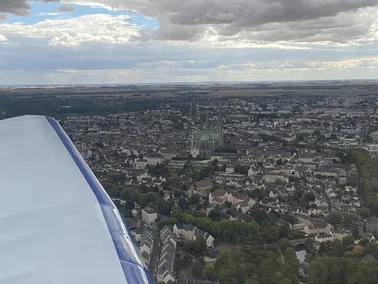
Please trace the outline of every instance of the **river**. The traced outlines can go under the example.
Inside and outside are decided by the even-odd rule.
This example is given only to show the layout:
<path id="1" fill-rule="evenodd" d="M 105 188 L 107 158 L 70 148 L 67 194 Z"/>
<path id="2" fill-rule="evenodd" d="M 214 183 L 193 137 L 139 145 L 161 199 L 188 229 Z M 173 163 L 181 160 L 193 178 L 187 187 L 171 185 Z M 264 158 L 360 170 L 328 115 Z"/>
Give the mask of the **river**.
<path id="1" fill-rule="evenodd" d="M 300 262 L 300 264 L 303 264 L 305 260 L 305 257 L 307 253 L 305 250 L 299 250 L 301 251 L 296 251 L 296 254 L 297 258 Z"/>

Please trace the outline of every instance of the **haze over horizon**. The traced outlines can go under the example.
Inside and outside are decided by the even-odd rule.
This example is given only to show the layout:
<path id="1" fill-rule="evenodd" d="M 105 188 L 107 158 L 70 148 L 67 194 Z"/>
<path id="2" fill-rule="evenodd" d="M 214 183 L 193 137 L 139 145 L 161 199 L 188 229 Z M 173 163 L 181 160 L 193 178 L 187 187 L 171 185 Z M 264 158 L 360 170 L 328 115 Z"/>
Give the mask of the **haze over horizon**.
<path id="1" fill-rule="evenodd" d="M 378 0 L 321 0 L 317 1 L 301 0 L 236 0 L 231 2 L 224 0 L 57 0 L 34 1 L 19 0 L 0 0 L 0 85 L 111 84 L 229 81 L 268 81 L 378 79 Z"/>

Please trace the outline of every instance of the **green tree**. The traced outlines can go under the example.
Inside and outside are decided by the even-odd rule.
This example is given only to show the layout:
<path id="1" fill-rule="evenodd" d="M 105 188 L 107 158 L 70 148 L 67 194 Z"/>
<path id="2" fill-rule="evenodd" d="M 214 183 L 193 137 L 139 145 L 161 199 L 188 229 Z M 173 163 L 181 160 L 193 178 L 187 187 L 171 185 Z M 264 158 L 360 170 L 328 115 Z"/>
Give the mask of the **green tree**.
<path id="1" fill-rule="evenodd" d="M 202 255 L 204 251 L 206 251 L 207 248 L 205 239 L 203 237 L 199 237 L 195 240 L 194 245 L 194 251 L 195 255 Z"/>
<path id="2" fill-rule="evenodd" d="M 244 284 L 259 284 L 259 282 L 255 280 L 251 279 L 246 279 L 244 282 Z"/>
<path id="3" fill-rule="evenodd" d="M 344 237 L 342 241 L 344 247 L 348 247 L 352 245 L 353 243 L 354 245 L 354 238 L 351 236 L 346 236 L 348 237 Z"/>
<path id="4" fill-rule="evenodd" d="M 185 199 L 186 198 L 181 198 L 178 203 L 179 208 L 182 208 L 180 209 L 185 210 L 187 207 L 187 203 Z"/>
<path id="5" fill-rule="evenodd" d="M 311 284 L 323 284 L 327 283 L 327 278 L 328 280 L 329 273 L 325 264 L 320 261 L 322 260 L 316 260 L 311 263 L 310 262 L 309 270 L 308 283 Z"/>
<path id="6" fill-rule="evenodd" d="M 371 212 L 368 208 L 364 207 L 363 207 L 359 210 L 359 214 L 362 219 L 367 219 L 371 216 Z"/>
<path id="7" fill-rule="evenodd" d="M 335 227 L 338 227 L 336 226 L 342 223 L 342 215 L 338 213 L 334 212 L 331 212 L 327 218 L 328 223 L 329 223 Z"/>
<path id="8" fill-rule="evenodd" d="M 193 276 L 200 278 L 202 275 L 204 268 L 204 259 L 202 258 L 200 258 L 192 264 L 192 268 L 191 269 Z"/>
<path id="9" fill-rule="evenodd" d="M 283 251 L 287 250 L 286 249 L 291 247 L 291 243 L 290 242 L 287 238 L 284 238 L 280 239 L 277 243 L 278 247 Z"/>
<path id="10" fill-rule="evenodd" d="M 221 216 L 220 218 L 221 215 L 219 210 L 214 210 L 216 209 L 212 210 L 211 210 L 208 216 L 210 216 L 208 217 L 215 221 L 217 221 L 221 220 Z"/>
<path id="11" fill-rule="evenodd" d="M 279 227 L 279 238 L 288 238 L 290 231 L 290 230 L 289 226 L 285 224 L 285 225 Z"/>
<path id="12" fill-rule="evenodd" d="M 236 279 L 232 277 L 231 271 L 229 269 L 225 269 L 225 270 L 220 271 L 219 278 L 218 277 L 219 284 L 237 284 L 237 280 Z"/>
<path id="13" fill-rule="evenodd" d="M 352 231 L 352 235 L 354 239 L 359 239 L 360 237 L 359 231 L 358 227 L 355 226 Z"/>
<path id="14" fill-rule="evenodd" d="M 188 203 L 190 205 L 195 205 L 200 203 L 200 195 L 198 194 L 194 194 L 189 198 Z"/>
<path id="15" fill-rule="evenodd" d="M 175 266 L 176 270 L 180 270 L 184 269 L 189 266 L 191 265 L 193 260 L 191 255 L 187 254 L 185 254 L 175 261 Z"/>

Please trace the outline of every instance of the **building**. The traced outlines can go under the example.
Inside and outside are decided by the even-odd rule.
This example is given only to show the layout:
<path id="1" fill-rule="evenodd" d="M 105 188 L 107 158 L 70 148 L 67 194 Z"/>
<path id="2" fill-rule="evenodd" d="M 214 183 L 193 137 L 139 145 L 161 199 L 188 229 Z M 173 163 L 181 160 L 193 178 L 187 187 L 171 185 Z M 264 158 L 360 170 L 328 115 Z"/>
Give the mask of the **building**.
<path id="1" fill-rule="evenodd" d="M 143 231 L 141 235 L 141 241 L 139 247 L 141 256 L 147 267 L 149 266 L 151 259 L 151 255 L 153 251 L 154 242 L 153 239 L 153 233 L 151 229 L 147 227 L 143 230 Z"/>
<path id="2" fill-rule="evenodd" d="M 300 162 L 307 163 L 312 163 L 314 160 L 315 159 L 315 155 L 313 153 L 307 152 L 302 152 L 304 153 L 300 153 L 298 157 Z"/>
<path id="3" fill-rule="evenodd" d="M 165 159 L 163 155 L 161 154 L 155 153 L 151 153 L 146 156 L 147 164 L 151 166 L 157 166 L 155 165 L 163 163 Z"/>
<path id="4" fill-rule="evenodd" d="M 180 237 L 186 240 L 188 240 L 195 241 L 197 238 L 202 237 L 205 241 L 208 248 L 214 248 L 214 240 L 213 236 L 208 233 L 201 230 L 195 226 L 188 224 L 175 224 L 173 228 L 173 233 L 178 237 Z"/>
<path id="5" fill-rule="evenodd" d="M 193 98 L 191 110 L 191 116 L 193 124 L 196 124 L 197 111 L 196 98 L 194 95 Z"/>
<path id="6" fill-rule="evenodd" d="M 218 132 L 214 132 L 210 131 L 208 112 L 206 115 L 206 120 L 205 124 L 204 131 L 193 134 L 192 138 L 191 153 L 193 157 L 199 156 L 208 159 L 211 157 L 215 149 L 223 145 L 223 135 L 222 128 L 221 117 L 219 116 Z"/>
<path id="7" fill-rule="evenodd" d="M 136 161 L 135 164 L 135 168 L 138 169 L 146 169 L 146 167 L 148 164 L 147 160 L 143 159 L 140 159 Z"/>
<path id="8" fill-rule="evenodd" d="M 213 183 L 211 179 L 208 178 L 208 179 L 201 180 L 196 182 L 189 188 L 189 192 L 188 193 L 190 197 L 193 194 L 198 194 L 201 196 L 207 197 L 208 195 L 211 191 L 213 187 Z"/>
<path id="9" fill-rule="evenodd" d="M 152 223 L 154 223 L 157 218 L 157 212 L 153 210 L 153 209 L 149 207 L 146 207 L 142 209 L 142 218 L 143 222 L 144 222 L 149 225 Z"/>
<path id="10" fill-rule="evenodd" d="M 333 226 L 328 223 L 319 221 L 317 222 L 309 223 L 303 228 L 303 232 L 309 235 L 325 235 L 332 234 L 333 232 Z"/>
<path id="11" fill-rule="evenodd" d="M 162 247 L 158 264 L 157 271 L 157 278 L 158 282 L 170 283 L 174 283 L 175 279 L 175 273 L 174 268 L 175 256 L 176 246 L 177 246 L 172 230 L 167 225 L 161 229 L 160 234 L 161 241 L 162 243 Z"/>
<path id="12" fill-rule="evenodd" d="M 243 213 L 247 213 L 253 206 L 256 202 L 251 198 L 247 196 L 242 195 L 239 193 L 235 191 L 233 192 L 229 192 L 221 190 L 217 190 L 215 191 L 210 193 L 209 196 L 209 204 L 213 205 L 214 204 L 222 205 L 226 202 L 229 202 L 239 210 L 240 209 Z"/>

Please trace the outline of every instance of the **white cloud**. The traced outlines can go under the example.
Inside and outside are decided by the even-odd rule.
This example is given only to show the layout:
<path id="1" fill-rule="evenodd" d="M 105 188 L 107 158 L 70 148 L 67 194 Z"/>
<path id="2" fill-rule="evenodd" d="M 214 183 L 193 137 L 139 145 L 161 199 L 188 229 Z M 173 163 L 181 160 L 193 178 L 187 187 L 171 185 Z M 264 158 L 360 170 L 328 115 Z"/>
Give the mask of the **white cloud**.
<path id="1" fill-rule="evenodd" d="M 47 39 L 52 46 L 77 46 L 86 42 L 95 42 L 107 44 L 112 44 L 128 42 L 131 36 L 136 36 L 138 33 L 138 28 L 130 23 L 131 19 L 126 15 L 114 16 L 103 14 L 95 14 L 93 15 L 87 15 L 76 18 L 59 19 L 50 19 L 39 22 L 33 25 L 28 25 L 21 23 L 16 23 L 10 24 L 6 23 L 0 24 L 0 29 L 4 35 L 9 37 L 14 36 L 18 36 L 37 39 Z"/>
<path id="2" fill-rule="evenodd" d="M 36 16 L 40 17 L 45 16 L 58 16 L 62 14 L 63 13 L 51 12 L 41 12 L 43 13 L 39 13 L 34 16 Z"/>
<path id="3" fill-rule="evenodd" d="M 0 34 L 0 43 L 3 42 L 7 42 L 8 40 L 4 35 Z"/>

